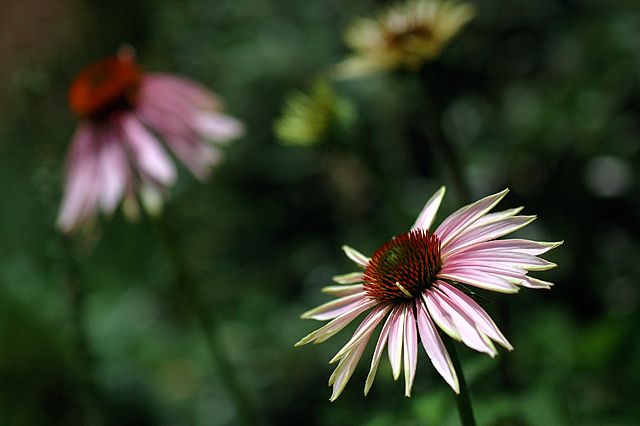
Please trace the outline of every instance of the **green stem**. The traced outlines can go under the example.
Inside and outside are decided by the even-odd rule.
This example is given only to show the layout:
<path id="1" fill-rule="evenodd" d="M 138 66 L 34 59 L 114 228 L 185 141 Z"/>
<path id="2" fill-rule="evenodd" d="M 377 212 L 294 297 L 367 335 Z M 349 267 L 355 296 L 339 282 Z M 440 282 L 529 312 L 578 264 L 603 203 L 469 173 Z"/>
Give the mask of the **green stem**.
<path id="1" fill-rule="evenodd" d="M 458 201 L 464 204 L 470 201 L 470 195 L 464 177 L 464 169 L 459 154 L 442 132 L 442 107 L 432 89 L 434 85 L 433 78 L 425 67 L 420 76 L 421 83 L 424 93 L 423 100 L 426 111 L 425 118 L 427 121 L 427 137 L 431 142 L 434 149 L 442 160 L 448 175 L 448 179 L 452 183 L 454 191 L 458 198 Z"/>
<path id="2" fill-rule="evenodd" d="M 212 357 L 215 364 L 214 368 L 219 374 L 231 397 L 239 419 L 245 426 L 256 426 L 260 424 L 250 401 L 240 383 L 234 366 L 227 354 L 223 337 L 220 331 L 220 321 L 214 313 L 212 308 L 203 304 L 190 277 L 188 276 L 184 258 L 174 243 L 169 231 L 162 218 L 158 218 L 156 224 L 160 235 L 172 259 L 177 270 L 177 290 L 179 295 L 184 301 L 202 329 L 207 340 Z"/>
<path id="3" fill-rule="evenodd" d="M 376 150 L 362 143 L 357 143 L 353 144 L 352 141 L 345 141 L 342 145 L 346 150 L 351 152 L 359 162 L 366 170 L 367 174 L 379 196 L 384 200 L 388 208 L 400 219 L 402 223 L 411 223 L 416 219 L 404 207 L 406 203 L 402 198 L 401 193 L 396 184 L 398 179 L 388 179 L 382 164 L 376 154 Z M 342 152 L 335 153 L 329 151 L 329 161 L 333 161 L 332 156 L 337 155 L 345 156 Z M 364 138 L 353 138 L 353 140 L 362 140 Z M 364 139 L 369 143 L 366 135 Z"/>
<path id="4" fill-rule="evenodd" d="M 464 375 L 461 364 L 454 341 L 448 336 L 443 333 L 440 333 L 444 344 L 449 354 L 459 381 L 460 393 L 455 395 L 455 399 L 459 414 L 462 426 L 476 426 L 467 384 Z"/>
<path id="5" fill-rule="evenodd" d="M 71 328 L 73 335 L 73 340 L 75 364 L 78 376 L 79 395 L 82 405 L 83 415 L 87 415 L 87 413 L 96 412 L 97 406 L 92 377 L 94 359 L 89 348 L 88 339 L 84 325 L 85 291 L 79 279 L 79 265 L 73 254 L 73 241 L 65 237 L 66 289 L 71 311 Z"/>

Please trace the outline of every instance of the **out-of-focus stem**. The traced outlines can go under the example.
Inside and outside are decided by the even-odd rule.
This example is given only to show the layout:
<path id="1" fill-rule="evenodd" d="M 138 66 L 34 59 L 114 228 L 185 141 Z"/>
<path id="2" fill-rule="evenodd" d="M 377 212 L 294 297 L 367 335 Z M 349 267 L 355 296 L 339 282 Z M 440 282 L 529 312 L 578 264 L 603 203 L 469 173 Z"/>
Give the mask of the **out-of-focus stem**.
<path id="1" fill-rule="evenodd" d="M 220 331 L 220 321 L 214 313 L 212 308 L 204 305 L 198 296 L 192 280 L 188 275 L 183 255 L 176 245 L 163 219 L 158 217 L 156 222 L 161 237 L 172 259 L 177 270 L 177 291 L 184 301 L 204 332 L 215 366 L 214 370 L 218 372 L 228 391 L 233 401 L 238 417 L 245 426 L 259 426 L 258 418 L 249 399 L 241 385 L 237 376 L 235 367 L 229 358 L 225 349 L 225 344 Z"/>
<path id="2" fill-rule="evenodd" d="M 422 100 L 425 104 L 426 112 L 424 117 L 427 123 L 427 136 L 431 143 L 433 148 L 442 160 L 447 171 L 459 203 L 465 204 L 471 201 L 469 191 L 465 182 L 464 169 L 458 153 L 443 133 L 442 128 L 442 119 L 443 111 L 439 101 L 436 97 L 435 92 L 432 87 L 435 83 L 432 76 L 428 72 L 428 67 L 425 67 L 420 74 L 422 87 L 425 95 Z"/>
<path id="3" fill-rule="evenodd" d="M 71 323 L 73 344 L 75 363 L 77 370 L 79 386 L 79 394 L 82 405 L 83 415 L 91 414 L 95 416 L 97 406 L 93 389 L 93 357 L 90 351 L 84 323 L 85 296 L 85 292 L 79 277 L 79 267 L 78 262 L 73 255 L 73 241 L 65 237 L 65 247 L 66 291 L 70 306 Z"/>

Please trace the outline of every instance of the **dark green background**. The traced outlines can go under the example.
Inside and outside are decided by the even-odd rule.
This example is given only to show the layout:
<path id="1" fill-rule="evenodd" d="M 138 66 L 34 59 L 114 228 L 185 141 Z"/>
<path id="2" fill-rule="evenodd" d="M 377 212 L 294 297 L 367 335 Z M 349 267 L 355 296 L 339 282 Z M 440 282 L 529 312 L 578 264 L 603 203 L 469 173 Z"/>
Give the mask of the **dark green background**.
<path id="1" fill-rule="evenodd" d="M 463 204 L 441 152 L 421 135 L 434 116 L 461 160 L 464 181 L 473 199 L 510 187 L 502 208 L 525 205 L 524 214 L 537 214 L 539 219 L 520 233 L 523 237 L 566 243 L 545 256 L 560 267 L 536 276 L 557 283 L 551 291 L 522 290 L 518 295 L 481 294 L 495 301 L 485 307 L 516 349 L 492 359 L 459 345 L 480 426 L 637 425 L 640 420 L 639 276 L 640 272 L 638 161 L 640 157 L 640 6 L 637 1 L 539 0 L 477 0 L 478 17 L 446 49 L 440 61 L 424 68 L 423 78 L 401 73 L 333 84 L 336 91 L 354 103 L 358 120 L 349 136 L 329 140 L 319 148 L 280 146 L 271 129 L 289 92 L 309 87 L 314 78 L 349 53 L 342 40 L 343 31 L 356 16 L 372 16 L 386 1 L 234 0 L 223 1 L 1 0 L 0 25 L 0 425 L 240 425 L 201 328 L 176 297 L 177 266 L 153 221 L 126 222 L 119 211 L 92 233 L 69 242 L 53 229 L 61 198 L 63 157 L 76 124 L 64 101 L 68 84 L 85 63 L 114 53 L 124 42 L 134 46 L 145 69 L 180 74 L 204 83 L 226 100 L 229 112 L 247 124 L 247 135 L 226 149 L 226 161 L 204 185 L 182 170 L 162 220 L 180 252 L 201 303 L 220 320 L 224 346 L 262 425 L 457 425 L 451 392 L 421 351 L 412 399 L 404 398 L 402 381 L 394 382 L 385 356 L 369 397 L 361 395 L 372 352 L 368 350 L 342 396 L 332 404 L 326 383 L 333 367 L 326 363 L 349 338 L 348 330 L 320 345 L 294 348 L 294 343 L 321 324 L 299 318 L 299 314 L 329 299 L 319 291 L 333 275 L 356 270 L 339 248 L 346 243 L 369 255 L 388 238 L 406 231 L 424 203 L 441 184 L 449 187 L 438 221 Z M 73 310 L 69 278 L 75 276 L 85 298 L 78 310 Z M 79 345 L 74 311 L 87 341 Z M 422 90 L 424 79 L 431 83 L 430 96 Z"/>

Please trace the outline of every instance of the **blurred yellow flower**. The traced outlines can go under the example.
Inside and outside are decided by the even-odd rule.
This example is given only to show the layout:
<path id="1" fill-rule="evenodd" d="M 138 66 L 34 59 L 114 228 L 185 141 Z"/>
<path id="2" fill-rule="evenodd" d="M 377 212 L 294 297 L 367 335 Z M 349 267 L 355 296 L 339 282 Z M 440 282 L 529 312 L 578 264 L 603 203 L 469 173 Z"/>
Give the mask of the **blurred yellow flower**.
<path id="1" fill-rule="evenodd" d="M 350 101 L 337 95 L 327 81 L 320 79 L 313 84 L 309 94 L 298 91 L 288 96 L 283 107 L 281 117 L 274 123 L 274 130 L 277 137 L 283 144 L 292 145 L 312 145 L 320 143 L 327 138 L 332 131 L 346 131 L 351 127 L 355 119 L 355 108 Z"/>
<path id="2" fill-rule="evenodd" d="M 475 15 L 475 9 L 468 3 L 459 4 L 448 0 L 410 0 L 390 7 L 376 19 L 368 18 L 359 18 L 345 33 L 345 43 L 354 50 L 354 54 L 337 65 L 337 75 L 342 78 L 358 77 L 384 70 L 395 70 L 403 67 L 411 71 L 418 71 L 423 64 L 437 59 L 447 42 L 461 30 Z"/>

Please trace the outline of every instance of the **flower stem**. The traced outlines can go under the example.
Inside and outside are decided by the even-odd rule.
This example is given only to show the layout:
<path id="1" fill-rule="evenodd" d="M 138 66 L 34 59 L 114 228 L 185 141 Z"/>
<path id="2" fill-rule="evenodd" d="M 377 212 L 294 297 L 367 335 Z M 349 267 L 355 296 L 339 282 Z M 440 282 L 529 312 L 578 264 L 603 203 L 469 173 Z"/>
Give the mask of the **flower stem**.
<path id="1" fill-rule="evenodd" d="M 217 370 L 221 377 L 230 394 L 236 409 L 237 415 L 244 425 L 249 426 L 255 426 L 259 424 L 248 398 L 239 382 L 234 365 L 229 358 L 226 352 L 224 342 L 220 330 L 220 323 L 218 317 L 210 312 L 210 309 L 204 306 L 196 295 L 193 287 L 183 274 L 178 280 L 180 281 L 179 288 L 189 303 L 193 312 L 194 316 L 205 333 L 213 359 L 217 366 Z"/>
<path id="2" fill-rule="evenodd" d="M 75 241 L 65 237 L 65 261 L 66 277 L 65 288 L 70 306 L 71 324 L 71 329 L 73 336 L 73 345 L 76 371 L 78 376 L 78 390 L 81 403 L 83 417 L 88 415 L 101 416 L 100 412 L 98 411 L 93 379 L 93 370 L 94 358 L 90 350 L 84 322 L 84 314 L 86 295 L 82 284 L 79 278 L 79 262 L 73 255 Z"/>
<path id="3" fill-rule="evenodd" d="M 217 316 L 212 312 L 212 308 L 204 305 L 198 295 L 194 284 L 188 275 L 183 255 L 177 247 L 163 219 L 158 217 L 156 223 L 159 232 L 177 270 L 176 284 L 179 297 L 183 298 L 190 312 L 197 321 L 205 335 L 214 363 L 214 368 L 219 374 L 230 395 L 236 410 L 237 415 L 242 424 L 248 426 L 256 426 L 260 424 L 251 404 L 237 377 L 236 370 L 225 349 L 225 344 L 220 329 L 221 324 Z"/>
<path id="4" fill-rule="evenodd" d="M 468 389 L 460 361 L 454 341 L 447 335 L 440 333 L 444 344 L 450 357 L 459 380 L 460 394 L 454 394 L 462 426 L 474 426 L 476 425 Z"/>
<path id="5" fill-rule="evenodd" d="M 434 79 L 436 77 L 429 72 L 429 67 L 424 67 L 419 76 L 424 95 L 422 99 L 425 110 L 424 119 L 428 127 L 422 132 L 426 132 L 426 136 L 430 141 L 434 150 L 441 159 L 446 170 L 445 173 L 452 184 L 454 191 L 460 203 L 465 204 L 471 201 L 469 191 L 465 179 L 464 168 L 458 152 L 443 133 L 441 124 L 442 120 L 443 110 L 442 103 L 434 89 L 438 84 Z"/>

